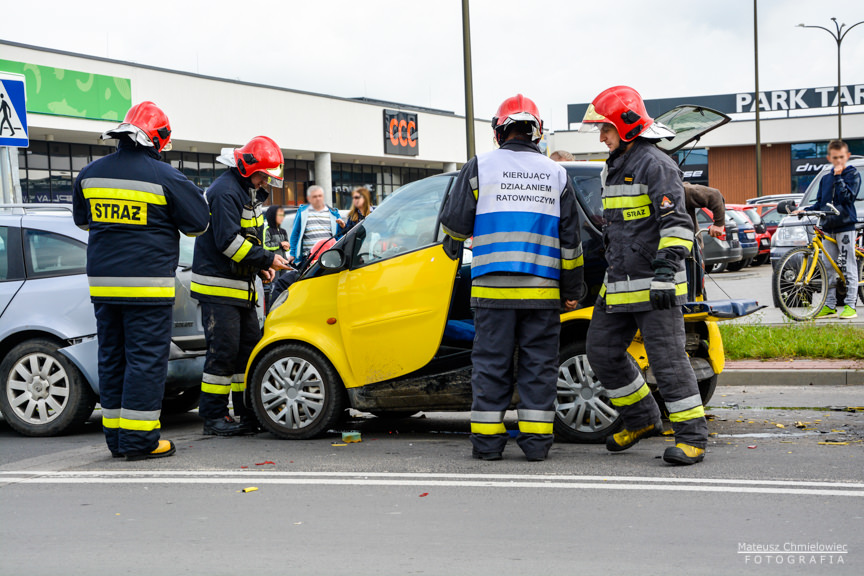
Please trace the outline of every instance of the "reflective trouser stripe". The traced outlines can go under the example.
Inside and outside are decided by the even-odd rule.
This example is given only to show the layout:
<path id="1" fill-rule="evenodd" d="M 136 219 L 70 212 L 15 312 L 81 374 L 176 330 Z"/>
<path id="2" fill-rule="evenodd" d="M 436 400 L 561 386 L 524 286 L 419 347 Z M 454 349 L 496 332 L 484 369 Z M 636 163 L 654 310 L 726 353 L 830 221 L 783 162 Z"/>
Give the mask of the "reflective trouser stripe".
<path id="1" fill-rule="evenodd" d="M 231 388 L 232 392 L 241 392 L 245 391 L 246 387 L 245 378 L 245 374 L 235 374 L 232 378 Z"/>
<path id="2" fill-rule="evenodd" d="M 555 415 L 554 411 L 549 411 L 525 409 L 518 409 L 519 428 L 520 432 L 528 434 L 553 434 L 553 424 Z"/>
<path id="3" fill-rule="evenodd" d="M 669 413 L 669 419 L 673 422 L 680 422 L 696 418 L 704 417 L 704 409 L 699 393 L 674 402 L 666 402 L 666 406 Z"/>
<path id="4" fill-rule="evenodd" d="M 606 389 L 611 402 L 615 406 L 626 406 L 634 404 L 639 401 L 650 393 L 648 385 L 644 381 L 643 377 L 640 375 L 629 384 L 621 388 L 615 389 Z"/>
<path id="5" fill-rule="evenodd" d="M 672 422 L 680 422 L 705 417 L 704 407 L 701 405 L 691 409 L 679 412 L 669 414 L 669 420 Z"/>
<path id="6" fill-rule="evenodd" d="M 506 434 L 506 429 L 503 423 L 504 411 L 471 411 L 471 432 L 475 434 L 491 435 L 500 434 Z"/>
<path id="7" fill-rule="evenodd" d="M 102 409 L 102 423 L 105 428 L 145 431 L 150 431 L 161 428 L 159 418 L 162 411 L 141 411 L 125 409 Z"/>
<path id="8" fill-rule="evenodd" d="M 90 295 L 96 297 L 152 298 L 175 298 L 175 279 L 171 277 L 88 277 Z"/>
<path id="9" fill-rule="evenodd" d="M 230 393 L 232 389 L 232 376 L 222 376 L 205 373 L 202 376 L 202 383 L 201 388 L 202 392 L 216 394 L 222 394 L 226 395 Z"/>
<path id="10" fill-rule="evenodd" d="M 119 418 L 119 426 L 121 429 L 142 431 L 150 431 L 161 428 L 160 420 L 151 421 L 135 420 L 123 418 Z"/>
<path id="11" fill-rule="evenodd" d="M 510 300 L 515 299 L 538 300 L 560 300 L 560 291 L 558 287 L 542 288 L 497 288 L 478 286 L 474 285 L 471 289 L 471 298 L 502 299 Z"/>
<path id="12" fill-rule="evenodd" d="M 102 423 L 103 427 L 108 428 L 112 428 L 114 429 L 119 428 L 120 420 L 120 409 L 108 409 L 102 408 Z"/>

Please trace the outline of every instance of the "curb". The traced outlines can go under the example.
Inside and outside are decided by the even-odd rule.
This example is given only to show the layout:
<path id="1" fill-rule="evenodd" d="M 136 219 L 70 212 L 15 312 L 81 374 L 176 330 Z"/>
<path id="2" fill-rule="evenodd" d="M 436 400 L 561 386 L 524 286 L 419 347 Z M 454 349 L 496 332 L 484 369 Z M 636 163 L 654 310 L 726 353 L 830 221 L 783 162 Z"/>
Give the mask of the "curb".
<path id="1" fill-rule="evenodd" d="M 745 386 L 749 385 L 770 386 L 864 386 L 864 371 L 837 369 L 805 370 L 800 369 L 794 370 L 785 369 L 781 370 L 760 368 L 760 369 L 733 369 L 722 371 L 718 378 L 718 386 Z"/>

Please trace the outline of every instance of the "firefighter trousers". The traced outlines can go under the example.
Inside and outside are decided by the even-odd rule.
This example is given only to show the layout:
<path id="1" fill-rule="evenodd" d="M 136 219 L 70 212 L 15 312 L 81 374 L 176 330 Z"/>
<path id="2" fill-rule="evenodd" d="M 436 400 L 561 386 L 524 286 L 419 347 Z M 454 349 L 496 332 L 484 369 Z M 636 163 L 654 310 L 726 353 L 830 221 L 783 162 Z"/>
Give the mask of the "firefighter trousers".
<path id="1" fill-rule="evenodd" d="M 677 441 L 704 449 L 707 443 L 707 424 L 697 382 L 685 349 L 686 340 L 683 317 L 680 307 L 642 312 L 608 312 L 604 301 L 601 297 L 595 305 L 587 336 L 587 355 L 591 368 L 608 393 L 612 404 L 621 414 L 625 429 L 633 431 L 660 421 L 660 410 L 640 370 L 627 350 L 637 331 L 641 332 L 648 360 L 667 409 Z"/>
<path id="2" fill-rule="evenodd" d="M 510 309 L 476 308 L 475 313 L 475 336 L 472 353 L 472 387 L 471 440 L 476 453 L 502 453 L 509 437 L 503 423 L 504 414 L 511 404 L 514 390 L 514 351 L 518 345 L 518 364 L 515 380 L 519 396 L 518 410 L 519 432 L 516 441 L 528 458 L 545 458 L 553 442 L 554 405 L 556 400 L 560 325 L 560 311 L 551 309 Z"/>
<path id="3" fill-rule="evenodd" d="M 170 351 L 173 313 L 172 305 L 135 305 L 95 303 L 94 307 L 97 324 L 99 392 L 103 427 L 108 447 L 113 454 L 135 455 L 152 452 L 157 446 L 160 436 L 160 417 Z"/>
<path id="4" fill-rule="evenodd" d="M 202 382 L 202 391 L 198 414 L 205 420 L 219 419 L 229 415 L 228 405 L 229 393 L 232 398 L 235 416 L 244 417 L 252 417 L 251 405 L 247 408 L 245 400 L 245 376 L 246 364 L 253 349 L 260 339 L 261 333 L 258 317 L 255 308 L 243 307 L 226 304 L 201 302 L 202 322 L 204 327 L 207 349 Z"/>

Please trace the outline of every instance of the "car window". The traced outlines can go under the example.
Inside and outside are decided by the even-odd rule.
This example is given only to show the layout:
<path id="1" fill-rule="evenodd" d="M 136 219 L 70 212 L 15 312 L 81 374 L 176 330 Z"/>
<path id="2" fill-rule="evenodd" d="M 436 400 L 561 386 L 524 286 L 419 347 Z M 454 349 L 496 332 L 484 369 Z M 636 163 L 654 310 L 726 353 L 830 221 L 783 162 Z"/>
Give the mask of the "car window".
<path id="1" fill-rule="evenodd" d="M 764 213 L 762 216 L 762 221 L 767 225 L 776 225 L 787 215 L 778 213 L 776 209 L 772 208 Z"/>
<path id="2" fill-rule="evenodd" d="M 12 227 L 0 226 L 0 282 L 14 280 L 24 279 L 23 264 L 21 256 L 20 237 L 20 228 Z"/>
<path id="3" fill-rule="evenodd" d="M 82 274 L 86 272 L 86 244 L 69 237 L 46 231 L 25 229 L 25 259 L 28 277 L 46 277 L 76 274 Z"/>
<path id="4" fill-rule="evenodd" d="M 743 211 L 754 225 L 758 225 L 762 223 L 762 221 L 756 209 L 747 209 Z"/>
<path id="5" fill-rule="evenodd" d="M 377 209 L 366 218 L 355 236 L 355 249 L 351 267 L 363 266 L 437 243 L 440 234 L 438 228 L 438 217 L 443 199 L 452 177 L 431 177 L 404 186 L 386 198 Z"/>
<path id="6" fill-rule="evenodd" d="M 696 212 L 697 220 L 698 224 L 699 222 L 700 227 L 705 226 L 705 227 L 709 226 L 713 223 L 713 219 L 708 216 L 704 211 L 700 209 Z"/>
<path id="7" fill-rule="evenodd" d="M 728 210 L 727 213 L 739 226 L 739 227 L 752 228 L 753 226 L 749 219 L 742 212 L 734 210 Z"/>
<path id="8" fill-rule="evenodd" d="M 592 221 L 598 227 L 602 226 L 603 220 L 602 197 L 602 189 L 600 177 L 602 171 L 594 166 L 568 166 L 567 171 L 576 192 L 581 205 Z"/>

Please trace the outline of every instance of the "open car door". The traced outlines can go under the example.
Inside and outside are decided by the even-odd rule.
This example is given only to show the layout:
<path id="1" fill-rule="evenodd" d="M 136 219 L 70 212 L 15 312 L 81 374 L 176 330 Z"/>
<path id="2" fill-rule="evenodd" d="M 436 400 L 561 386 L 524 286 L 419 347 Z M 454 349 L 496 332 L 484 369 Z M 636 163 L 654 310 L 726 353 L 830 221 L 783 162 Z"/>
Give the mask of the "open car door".
<path id="1" fill-rule="evenodd" d="M 448 257 L 443 248 L 438 215 L 453 179 L 449 175 L 426 179 L 407 185 L 396 192 L 364 220 L 353 239 L 353 247 L 346 249 L 350 256 L 350 269 L 342 274 L 338 284 L 337 299 L 342 336 L 347 356 L 357 383 L 363 385 L 393 379 L 421 368 L 432 360 L 442 341 L 459 260 Z"/>
<path id="2" fill-rule="evenodd" d="M 675 138 L 660 140 L 657 145 L 661 149 L 671 155 L 690 143 L 698 141 L 701 136 L 729 122 L 731 118 L 724 113 L 705 107 L 693 105 L 680 105 L 655 118 L 655 122 L 659 122 L 673 130 L 676 134 Z"/>

